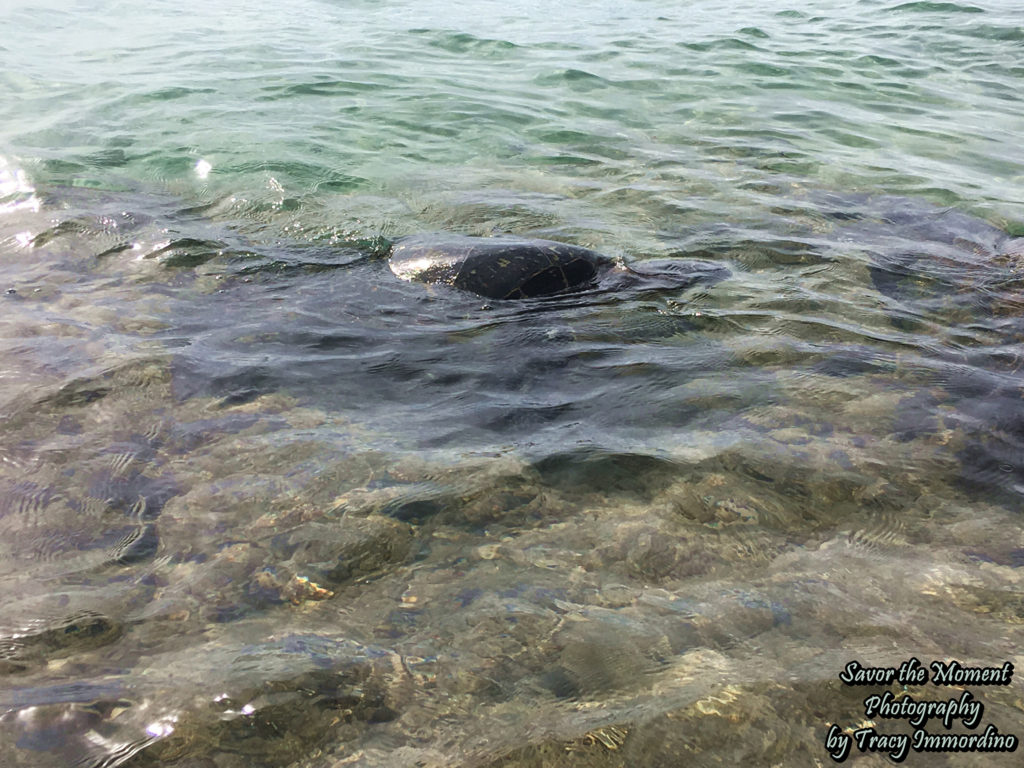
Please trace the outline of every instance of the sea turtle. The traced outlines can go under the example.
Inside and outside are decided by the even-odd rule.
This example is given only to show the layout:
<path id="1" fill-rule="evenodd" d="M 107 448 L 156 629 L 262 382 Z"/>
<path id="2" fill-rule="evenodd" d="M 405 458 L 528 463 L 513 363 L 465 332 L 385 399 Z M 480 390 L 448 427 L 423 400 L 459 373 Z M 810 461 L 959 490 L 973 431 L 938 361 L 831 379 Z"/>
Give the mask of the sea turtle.
<path id="1" fill-rule="evenodd" d="M 522 299 L 570 292 L 599 285 L 603 290 L 619 290 L 634 287 L 646 290 L 683 289 L 699 281 L 716 282 L 729 276 L 729 270 L 714 262 L 662 260 L 644 262 L 641 267 L 629 267 L 601 254 L 582 247 L 554 241 L 507 236 L 475 237 L 445 234 L 441 235 L 420 235 L 403 238 L 393 244 L 388 266 L 401 279 L 448 285 L 492 299 Z"/>

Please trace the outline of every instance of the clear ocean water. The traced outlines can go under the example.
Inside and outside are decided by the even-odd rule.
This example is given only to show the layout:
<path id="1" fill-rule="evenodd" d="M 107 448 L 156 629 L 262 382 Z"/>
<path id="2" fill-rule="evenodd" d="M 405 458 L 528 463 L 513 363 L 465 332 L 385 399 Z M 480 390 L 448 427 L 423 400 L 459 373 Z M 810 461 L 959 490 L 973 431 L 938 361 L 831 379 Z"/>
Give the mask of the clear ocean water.
<path id="1" fill-rule="evenodd" d="M 850 661 L 885 668 L 909 660 L 1024 669 L 1024 154 L 1024 8 L 1018 0 L 902 3 L 898 0 L 528 2 L 95 2 L 6 0 L 0 7 L 0 708 L 0 764 L 14 768 L 228 768 L 828 765 L 830 727 L 912 734 L 911 724 L 864 711 L 871 692 L 938 701 L 968 692 L 985 707 L 980 730 L 1024 736 L 1024 684 L 846 686 L 838 677 Z M 636 267 L 651 259 L 709 260 L 729 277 L 683 289 L 583 292 L 526 301 L 489 300 L 446 286 L 400 281 L 387 266 L 391 242 L 415 233 L 546 238 L 584 246 Z M 1021 752 L 911 752 L 907 765 L 1011 765 Z M 851 749 L 850 766 L 888 765 L 885 751 Z"/>

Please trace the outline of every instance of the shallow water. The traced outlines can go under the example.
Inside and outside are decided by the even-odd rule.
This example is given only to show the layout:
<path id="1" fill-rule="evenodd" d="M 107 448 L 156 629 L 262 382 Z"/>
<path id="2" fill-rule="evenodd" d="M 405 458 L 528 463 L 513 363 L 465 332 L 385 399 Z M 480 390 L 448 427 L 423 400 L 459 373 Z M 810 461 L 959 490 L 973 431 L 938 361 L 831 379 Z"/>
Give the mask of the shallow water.
<path id="1" fill-rule="evenodd" d="M 1024 110 L 1019 9 L 1012 2 L 803 4 L 621 2 L 567 7 L 478 1 L 469 6 L 310 2 L 286 4 L 36 4 L 0 9 L 0 146 L 0 702 L 0 739 L 7 766 L 253 766 L 826 765 L 829 724 L 862 725 L 867 689 L 845 687 L 837 677 L 850 659 L 881 667 L 913 657 L 988 666 L 1024 662 L 1023 530 L 1024 172 L 1018 145 Z M 634 264 L 657 258 L 705 259 L 729 269 L 730 278 L 681 290 L 598 292 L 508 303 L 396 279 L 386 264 L 388 240 L 419 232 L 542 237 L 580 244 Z M 1001 733 L 1024 734 L 1024 686 L 967 686 Z M 942 753 L 908 759 L 939 765 L 1011 765 L 1012 755 Z M 934 701 L 962 691 L 926 685 L 910 694 Z M 850 765 L 883 765 L 883 754 L 853 752 Z M 905 732 L 905 723 L 875 719 L 879 732 Z"/>

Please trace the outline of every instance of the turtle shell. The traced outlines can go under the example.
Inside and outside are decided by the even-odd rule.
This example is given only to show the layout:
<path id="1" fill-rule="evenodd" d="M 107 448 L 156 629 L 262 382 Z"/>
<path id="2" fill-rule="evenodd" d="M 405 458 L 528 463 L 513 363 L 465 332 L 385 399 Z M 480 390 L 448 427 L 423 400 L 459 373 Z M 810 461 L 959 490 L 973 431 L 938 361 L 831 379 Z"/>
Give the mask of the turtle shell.
<path id="1" fill-rule="evenodd" d="M 501 299 L 521 299 L 562 293 L 587 286 L 614 263 L 608 257 L 581 247 L 547 240 L 506 237 L 489 238 L 445 235 L 421 235 L 402 239 L 394 245 L 389 261 L 390 268 L 399 278 L 427 283 L 448 285 L 490 298 Z"/>

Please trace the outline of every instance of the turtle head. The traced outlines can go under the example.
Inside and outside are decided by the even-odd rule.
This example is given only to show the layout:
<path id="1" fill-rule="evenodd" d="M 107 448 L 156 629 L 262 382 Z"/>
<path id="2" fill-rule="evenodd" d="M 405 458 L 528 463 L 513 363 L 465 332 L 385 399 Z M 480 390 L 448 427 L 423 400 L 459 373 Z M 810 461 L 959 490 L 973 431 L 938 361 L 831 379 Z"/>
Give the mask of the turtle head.
<path id="1" fill-rule="evenodd" d="M 1024 237 L 1018 237 L 1014 238 L 1010 238 L 1003 243 L 1001 250 L 1003 255 L 1019 260 L 1024 259 Z"/>
<path id="2" fill-rule="evenodd" d="M 682 290 L 698 283 L 713 285 L 731 276 L 731 272 L 727 267 L 715 262 L 699 260 L 659 260 L 644 261 L 634 265 L 623 265 L 616 268 L 608 277 L 609 287 L 618 290 L 659 291 Z"/>

